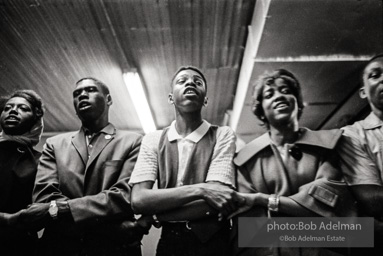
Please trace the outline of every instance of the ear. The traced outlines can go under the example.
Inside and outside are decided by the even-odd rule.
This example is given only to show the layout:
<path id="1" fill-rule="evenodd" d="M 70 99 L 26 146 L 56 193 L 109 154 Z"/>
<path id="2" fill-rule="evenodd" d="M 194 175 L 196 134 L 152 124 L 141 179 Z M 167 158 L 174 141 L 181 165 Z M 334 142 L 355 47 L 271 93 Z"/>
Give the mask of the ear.
<path id="1" fill-rule="evenodd" d="M 253 114 L 256 114 L 256 107 L 254 103 L 251 107 L 251 110 Z"/>
<path id="2" fill-rule="evenodd" d="M 363 87 L 359 89 L 359 94 L 360 98 L 364 99 L 367 98 L 367 93 L 366 95 L 365 88 Z"/>
<path id="3" fill-rule="evenodd" d="M 168 103 L 172 105 L 174 104 L 173 95 L 172 93 L 169 93 L 168 98 Z"/>
<path id="4" fill-rule="evenodd" d="M 107 100 L 107 104 L 108 106 L 112 105 L 113 101 L 112 102 L 112 98 L 110 94 L 107 94 L 106 98 Z"/>
<path id="5" fill-rule="evenodd" d="M 205 96 L 203 105 L 206 107 L 208 106 L 208 97 L 206 97 Z"/>

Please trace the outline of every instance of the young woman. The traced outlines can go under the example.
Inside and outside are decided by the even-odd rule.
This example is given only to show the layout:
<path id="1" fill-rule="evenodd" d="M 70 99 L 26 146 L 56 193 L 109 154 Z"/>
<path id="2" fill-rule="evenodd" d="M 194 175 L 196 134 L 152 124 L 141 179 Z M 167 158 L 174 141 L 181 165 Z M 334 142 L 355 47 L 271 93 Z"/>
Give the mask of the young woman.
<path id="1" fill-rule="evenodd" d="M 264 124 L 267 128 L 268 132 L 252 141 L 239 152 L 234 161 L 238 168 L 238 190 L 246 199 L 246 204 L 236 212 L 246 216 L 263 217 L 274 217 L 323 216 L 327 217 L 344 216 L 354 216 L 353 201 L 350 197 L 338 166 L 338 159 L 334 151 L 336 145 L 341 135 L 341 131 L 337 130 L 325 131 L 312 131 L 305 128 L 300 128 L 298 121 L 304 108 L 300 85 L 295 76 L 287 70 L 280 69 L 260 77 L 254 87 L 253 103 L 253 112 Z M 236 255 L 314 255 L 326 251 L 315 248 L 271 248 L 236 248 Z"/>

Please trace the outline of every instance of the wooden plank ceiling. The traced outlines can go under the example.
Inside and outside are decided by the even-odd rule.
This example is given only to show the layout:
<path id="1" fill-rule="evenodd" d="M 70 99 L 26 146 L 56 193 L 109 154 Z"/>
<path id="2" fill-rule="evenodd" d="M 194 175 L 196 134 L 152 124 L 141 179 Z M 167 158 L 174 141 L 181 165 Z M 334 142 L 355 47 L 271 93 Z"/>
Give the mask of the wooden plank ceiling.
<path id="1" fill-rule="evenodd" d="M 255 3 L 251 0 L 109 0 L 0 0 L 0 95 L 6 94 L 17 88 L 27 88 L 36 90 L 42 97 L 46 103 L 45 131 L 49 133 L 76 130 L 80 125 L 73 110 L 71 93 L 77 80 L 83 77 L 92 76 L 104 81 L 110 87 L 114 103 L 111 109 L 111 120 L 119 128 L 138 131 L 142 131 L 140 123 L 122 79 L 122 72 L 135 68 L 141 76 L 157 127 L 161 128 L 170 124 L 174 117 L 173 109 L 167 104 L 167 96 L 170 91 L 170 78 L 180 65 L 193 65 L 199 67 L 205 72 L 208 82 L 209 105 L 204 111 L 204 117 L 212 123 L 221 125 L 225 118 L 225 112 L 232 107 L 233 100 L 247 36 L 247 27 L 250 23 Z"/>
<path id="2" fill-rule="evenodd" d="M 306 106 L 300 123 L 312 129 L 335 128 L 361 117 L 366 113 L 366 102 L 359 99 L 357 95 L 360 72 L 366 60 L 373 55 L 383 51 L 383 7 L 380 0 L 174 0 L 0 0 L 0 94 L 7 94 L 15 88 L 28 88 L 36 90 L 45 99 L 47 111 L 45 119 L 47 133 L 53 133 L 78 129 L 80 124 L 74 113 L 71 93 L 77 80 L 86 76 L 95 76 L 110 86 L 114 104 L 111 109 L 111 120 L 119 128 L 143 132 L 128 92 L 123 83 L 122 72 L 135 68 L 141 75 L 158 130 L 165 127 L 175 118 L 172 107 L 167 104 L 167 96 L 170 91 L 170 79 L 177 68 L 182 65 L 193 65 L 201 68 L 207 76 L 209 105 L 203 112 L 205 119 L 214 124 L 226 124 L 228 119 L 240 138 L 246 142 L 265 132 L 250 111 L 252 85 L 258 76 L 266 70 L 285 68 L 293 72 L 300 80 Z"/>

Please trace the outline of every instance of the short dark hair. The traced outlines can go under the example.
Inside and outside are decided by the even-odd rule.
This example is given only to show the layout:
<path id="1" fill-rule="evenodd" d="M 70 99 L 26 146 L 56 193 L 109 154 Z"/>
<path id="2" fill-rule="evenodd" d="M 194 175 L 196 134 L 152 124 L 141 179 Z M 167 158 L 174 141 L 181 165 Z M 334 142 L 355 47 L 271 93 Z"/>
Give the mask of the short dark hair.
<path id="1" fill-rule="evenodd" d="M 192 66 L 182 66 L 180 67 L 179 67 L 177 71 L 174 74 L 171 80 L 171 87 L 173 86 L 173 82 L 178 73 L 182 72 L 180 71 L 188 70 L 192 70 L 198 73 L 202 78 L 205 84 L 205 85 L 207 89 L 207 82 L 205 77 L 201 70 L 196 67 Z"/>
<path id="2" fill-rule="evenodd" d="M 362 72 L 361 77 L 360 75 L 361 83 L 361 87 L 365 86 L 364 85 L 364 81 L 363 79 L 364 73 L 365 71 L 367 66 L 371 63 L 375 61 L 375 60 L 379 58 L 383 58 L 383 53 L 379 53 L 381 54 L 378 54 L 374 56 L 369 60 L 367 62 L 364 66 Z"/>
<path id="3" fill-rule="evenodd" d="M 383 58 L 383 53 L 379 53 L 381 54 L 378 54 L 374 56 L 366 63 L 365 67 L 371 63 L 372 62 L 379 58 Z"/>
<path id="4" fill-rule="evenodd" d="M 85 80 L 90 80 L 94 81 L 96 85 L 100 86 L 102 90 L 105 95 L 110 94 L 109 89 L 107 85 L 101 81 L 93 77 L 85 77 L 83 78 L 82 78 L 76 82 L 76 86 L 81 82 Z"/>
<path id="5" fill-rule="evenodd" d="M 35 91 L 27 89 L 23 89 L 21 90 L 17 90 L 13 92 L 7 96 L 1 98 L 0 109 L 0 113 L 2 112 L 6 103 L 12 98 L 17 97 L 21 97 L 25 99 L 31 104 L 33 113 L 36 119 L 43 117 L 45 110 L 44 105 L 41 98 Z"/>
<path id="6" fill-rule="evenodd" d="M 286 81 L 293 94 L 297 100 L 298 108 L 298 118 L 300 118 L 303 112 L 304 107 L 301 89 L 300 84 L 297 78 L 290 72 L 284 69 L 278 69 L 271 72 L 266 72 L 258 78 L 253 87 L 253 92 L 252 96 L 253 102 L 252 110 L 255 115 L 263 122 L 268 123 L 264 115 L 264 111 L 262 107 L 262 102 L 263 98 L 262 97 L 263 89 L 265 85 L 273 83 L 277 78 L 281 78 Z"/>

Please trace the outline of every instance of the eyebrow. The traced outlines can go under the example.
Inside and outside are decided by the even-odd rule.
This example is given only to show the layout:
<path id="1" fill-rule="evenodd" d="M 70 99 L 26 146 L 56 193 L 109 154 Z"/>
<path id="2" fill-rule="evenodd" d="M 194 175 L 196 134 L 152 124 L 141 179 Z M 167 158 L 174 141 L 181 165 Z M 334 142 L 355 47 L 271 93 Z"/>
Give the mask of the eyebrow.
<path id="1" fill-rule="evenodd" d="M 84 90 L 91 88 L 97 88 L 97 89 L 99 88 L 95 85 L 88 85 L 90 86 L 85 86 L 81 88 L 76 88 L 73 92 Z"/>
<path id="2" fill-rule="evenodd" d="M 194 75 L 191 77 L 196 78 L 203 80 L 201 76 L 197 75 Z M 188 77 L 188 75 L 186 74 L 182 74 L 184 75 L 180 75 L 180 76 L 176 78 L 178 79 L 179 78 Z"/>

